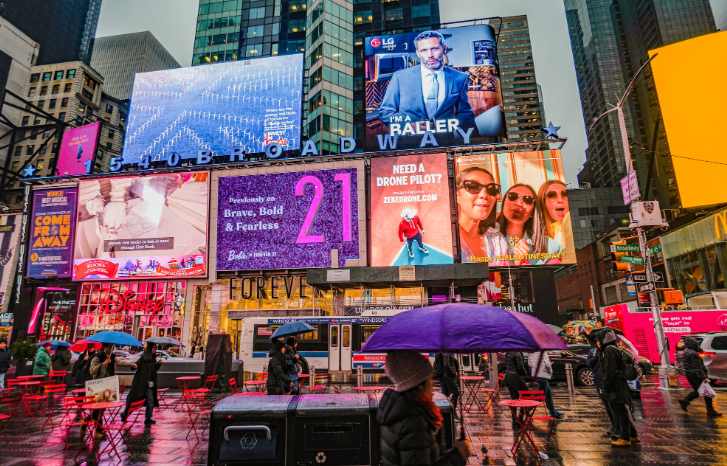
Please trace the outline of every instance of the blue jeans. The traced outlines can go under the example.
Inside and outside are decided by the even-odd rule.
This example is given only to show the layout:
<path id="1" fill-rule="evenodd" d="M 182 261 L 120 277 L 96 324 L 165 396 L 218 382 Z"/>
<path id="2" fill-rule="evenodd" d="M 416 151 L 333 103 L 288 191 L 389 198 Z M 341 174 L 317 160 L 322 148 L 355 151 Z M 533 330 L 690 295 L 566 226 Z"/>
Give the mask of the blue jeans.
<path id="1" fill-rule="evenodd" d="M 419 248 L 423 248 L 422 237 L 421 233 L 417 233 L 414 237 L 406 239 L 408 251 L 412 253 L 412 248 L 414 241 L 418 242 Z"/>
<path id="2" fill-rule="evenodd" d="M 546 405 L 550 416 L 556 416 L 557 412 L 554 405 L 553 401 L 551 388 L 548 379 L 540 378 L 536 378 L 537 382 L 540 389 L 544 392 Z"/>
<path id="3" fill-rule="evenodd" d="M 5 380 L 6 374 L 5 372 L 1 372 L 0 375 L 0 389 L 4 389 L 5 387 Z"/>

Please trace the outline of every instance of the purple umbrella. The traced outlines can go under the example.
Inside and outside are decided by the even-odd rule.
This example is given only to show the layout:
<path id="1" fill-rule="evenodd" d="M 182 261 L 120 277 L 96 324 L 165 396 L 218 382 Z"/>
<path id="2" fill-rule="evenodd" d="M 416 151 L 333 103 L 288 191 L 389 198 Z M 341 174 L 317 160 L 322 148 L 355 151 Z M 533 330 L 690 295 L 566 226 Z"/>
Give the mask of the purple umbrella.
<path id="1" fill-rule="evenodd" d="M 401 313 L 391 318 L 381 327 L 373 333 L 362 347 L 362 352 L 382 352 L 400 350 L 413 350 L 423 352 L 470 353 L 479 352 L 523 351 L 527 352 L 566 349 L 566 343 L 549 326 L 536 318 L 522 313 L 508 311 L 498 307 L 463 303 L 454 303 L 430 306 Z"/>

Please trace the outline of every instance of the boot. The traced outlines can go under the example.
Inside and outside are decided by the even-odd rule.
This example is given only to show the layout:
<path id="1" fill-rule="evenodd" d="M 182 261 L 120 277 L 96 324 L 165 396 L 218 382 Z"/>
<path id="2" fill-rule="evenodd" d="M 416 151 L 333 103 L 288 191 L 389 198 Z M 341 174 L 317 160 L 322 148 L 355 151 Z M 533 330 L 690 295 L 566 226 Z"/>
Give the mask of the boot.
<path id="1" fill-rule="evenodd" d="M 680 406 L 683 411 L 687 412 L 688 410 L 689 401 L 682 399 L 681 399 L 678 401 Z"/>
<path id="2" fill-rule="evenodd" d="M 712 398 L 706 397 L 704 399 L 708 417 L 711 418 L 721 417 L 723 415 L 722 414 L 716 411 L 713 406 L 713 402 Z"/>

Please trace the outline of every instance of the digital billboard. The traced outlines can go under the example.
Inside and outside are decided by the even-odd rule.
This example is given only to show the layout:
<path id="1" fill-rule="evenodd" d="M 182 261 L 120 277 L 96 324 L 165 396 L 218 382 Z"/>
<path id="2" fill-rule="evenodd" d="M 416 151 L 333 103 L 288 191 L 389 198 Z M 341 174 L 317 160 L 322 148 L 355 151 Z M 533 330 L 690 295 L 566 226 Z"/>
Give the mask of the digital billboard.
<path id="1" fill-rule="evenodd" d="M 7 215 L 0 215 L 0 313 L 6 313 L 9 309 L 8 307 L 11 297 L 12 288 L 15 281 L 15 276 L 17 260 L 17 253 L 19 245 L 19 239 L 21 227 L 21 216 L 17 214 L 9 214 Z"/>
<path id="2" fill-rule="evenodd" d="M 266 144 L 277 143 L 286 151 L 300 148 L 300 132 L 303 83 L 303 54 L 295 54 L 137 74 L 134 83 L 123 157 L 123 163 L 136 163 L 142 160 L 167 160 L 172 153 L 181 159 L 196 158 L 199 151 L 210 151 L 215 154 L 228 155 L 241 150 L 247 153 L 262 153 Z"/>
<path id="3" fill-rule="evenodd" d="M 67 278 L 71 277 L 73 259 L 72 254 L 74 230 L 76 218 L 77 188 L 62 188 L 38 190 L 33 192 L 33 200 L 30 231 L 30 237 L 26 275 L 32 278 L 40 279 L 53 277 L 58 278 Z"/>
<path id="4" fill-rule="evenodd" d="M 460 156 L 455 159 L 456 194 L 461 260 L 467 263 L 486 263 L 491 267 L 505 266 L 575 264 L 575 252 L 567 191 L 559 149 L 543 151 L 494 153 Z"/>
<path id="5" fill-rule="evenodd" d="M 78 207 L 73 266 L 73 280 L 105 280 L 203 277 L 207 275 L 207 241 L 209 172 L 184 172 L 182 173 L 83 180 L 79 182 Z"/>
<path id="6" fill-rule="evenodd" d="M 651 63 L 656 90 L 682 207 L 687 208 L 727 202 L 727 193 L 724 188 L 724 181 L 727 177 L 723 137 L 724 129 L 724 110 L 727 106 L 727 87 L 724 80 L 727 73 L 727 31 L 722 31 L 675 43 L 650 51 L 651 56 L 658 54 Z M 688 74 L 688 84 L 681 74 L 674 70 L 686 70 Z"/>
<path id="7" fill-rule="evenodd" d="M 92 167 L 96 152 L 99 135 L 101 128 L 101 122 L 95 122 L 90 124 L 74 128 L 68 128 L 64 131 L 59 150 L 56 168 L 56 176 L 66 176 L 83 175 L 91 173 Z"/>
<path id="8" fill-rule="evenodd" d="M 450 219 L 450 200 L 446 154 L 375 158 L 371 160 L 371 182 L 370 186 L 371 208 L 371 254 L 371 266 L 387 266 L 445 264 L 453 263 L 452 231 Z"/>
<path id="9" fill-rule="evenodd" d="M 253 170 L 239 171 L 239 176 L 219 176 L 217 191 L 217 271 L 286 269 L 358 265 L 365 265 L 364 167 L 362 162 L 339 162 L 341 163 L 319 165 L 314 168 L 296 167 L 284 172 L 261 173 Z"/>
<path id="10" fill-rule="evenodd" d="M 397 149 L 423 147 L 425 133 L 430 133 L 440 146 L 491 142 L 506 134 L 494 28 L 488 25 L 471 26 L 367 37 L 365 43 L 365 73 L 366 147 L 370 150 L 383 150 L 387 140 L 396 139 Z"/>

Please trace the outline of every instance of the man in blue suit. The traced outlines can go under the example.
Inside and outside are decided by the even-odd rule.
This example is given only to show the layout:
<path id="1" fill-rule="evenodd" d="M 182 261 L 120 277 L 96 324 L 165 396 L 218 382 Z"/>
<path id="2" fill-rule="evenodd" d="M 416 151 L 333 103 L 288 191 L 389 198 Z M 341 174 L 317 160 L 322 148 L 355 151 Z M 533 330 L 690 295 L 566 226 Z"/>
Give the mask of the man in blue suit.
<path id="1" fill-rule="evenodd" d="M 469 74 L 444 65 L 446 44 L 442 35 L 435 31 L 426 31 L 419 34 L 414 40 L 417 55 L 420 61 L 420 66 L 415 66 L 396 71 L 393 75 L 378 110 L 379 118 L 386 124 L 450 119 L 455 118 L 459 120 L 459 127 L 466 131 L 469 128 L 475 127 L 474 115 L 468 100 L 468 92 Z"/>

